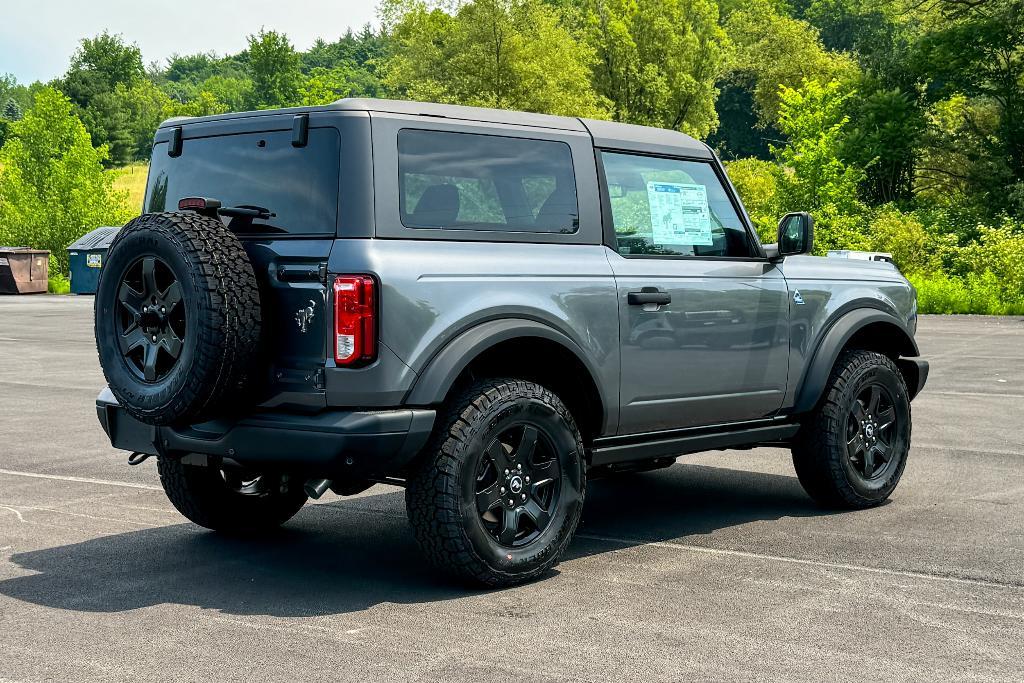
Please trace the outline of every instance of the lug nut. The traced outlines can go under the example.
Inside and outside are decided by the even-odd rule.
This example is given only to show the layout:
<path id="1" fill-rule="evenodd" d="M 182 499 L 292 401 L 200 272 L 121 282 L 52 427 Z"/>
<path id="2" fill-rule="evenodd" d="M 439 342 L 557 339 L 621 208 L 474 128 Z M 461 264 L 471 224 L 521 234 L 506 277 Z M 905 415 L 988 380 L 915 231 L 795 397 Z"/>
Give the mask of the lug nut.
<path id="1" fill-rule="evenodd" d="M 521 471 L 522 469 L 522 464 L 518 464 L 517 466 L 517 470 Z"/>
<path id="2" fill-rule="evenodd" d="M 156 335 L 152 336 L 152 341 L 155 343 L 157 341 L 157 337 L 155 336 Z"/>
<path id="3" fill-rule="evenodd" d="M 507 469 L 504 470 L 504 475 L 508 476 L 507 475 L 509 474 L 509 470 Z"/>
<path id="4" fill-rule="evenodd" d="M 166 311 L 165 307 L 161 306 L 160 311 L 161 313 L 165 313 Z"/>
<path id="5" fill-rule="evenodd" d="M 513 506 L 514 504 L 514 500 L 510 499 L 509 500 L 508 502 L 509 506 Z"/>
<path id="6" fill-rule="evenodd" d="M 528 485 L 529 484 L 531 480 L 529 476 L 527 476 L 525 477 L 525 481 Z"/>
<path id="7" fill-rule="evenodd" d="M 524 493 L 523 495 L 522 493 L 521 498 L 524 502 L 525 501 L 527 497 Z"/>
<path id="8" fill-rule="evenodd" d="M 500 488 L 500 493 L 503 494 L 505 493 L 506 489 L 503 487 Z"/>

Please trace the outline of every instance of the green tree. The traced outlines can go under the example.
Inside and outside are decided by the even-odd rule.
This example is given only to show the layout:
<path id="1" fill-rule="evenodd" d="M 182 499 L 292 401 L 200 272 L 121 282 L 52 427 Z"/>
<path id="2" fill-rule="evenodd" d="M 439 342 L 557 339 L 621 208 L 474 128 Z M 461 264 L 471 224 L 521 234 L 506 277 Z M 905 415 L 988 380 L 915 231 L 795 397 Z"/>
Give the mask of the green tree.
<path id="1" fill-rule="evenodd" d="M 301 79 L 300 64 L 300 57 L 285 34 L 261 29 L 257 34 L 248 36 L 247 65 L 253 84 L 253 105 L 257 108 L 270 108 L 292 106 L 298 102 Z"/>
<path id="2" fill-rule="evenodd" d="M 328 104 L 342 98 L 349 96 L 353 89 L 351 79 L 354 70 L 345 66 L 336 66 L 332 68 L 315 67 L 300 89 L 300 100 L 302 105 L 311 106 Z"/>
<path id="3" fill-rule="evenodd" d="M 218 73 L 220 65 L 220 60 L 215 53 L 208 52 L 189 55 L 172 55 L 168 60 L 164 74 L 169 81 L 180 83 L 190 83 L 194 85 L 203 81 Z"/>
<path id="4" fill-rule="evenodd" d="M 453 14 L 419 1 L 395 0 L 384 4 L 382 15 L 393 39 L 392 54 L 383 67 L 385 84 L 399 96 L 412 99 L 521 110 L 564 115 L 603 116 L 606 112 L 589 81 L 595 53 L 588 45 L 575 39 L 560 23 L 557 12 L 539 0 L 474 0 L 458 6 Z"/>
<path id="5" fill-rule="evenodd" d="M 8 98 L 3 110 L 3 117 L 10 121 L 16 121 L 22 119 L 22 110 L 16 101 L 12 98 Z"/>
<path id="6" fill-rule="evenodd" d="M 778 222 L 783 214 L 779 207 L 778 188 L 780 169 L 775 163 L 755 158 L 745 158 L 726 163 L 728 175 L 743 203 L 762 241 L 766 243 L 775 242 Z"/>
<path id="7" fill-rule="evenodd" d="M 102 146 L 106 148 L 105 163 L 109 166 L 123 165 L 132 161 L 134 157 L 134 143 L 129 116 L 122 99 L 114 89 L 110 91 L 100 91 L 93 94 L 87 107 L 76 107 L 77 115 L 89 132 L 94 146 Z"/>
<path id="8" fill-rule="evenodd" d="M 925 115 L 914 100 L 898 90 L 879 89 L 859 99 L 850 106 L 851 127 L 847 134 L 842 153 L 845 161 L 865 169 L 865 177 L 861 185 L 862 199 L 873 205 L 895 202 L 907 203 L 912 200 L 919 152 L 926 126 Z"/>
<path id="9" fill-rule="evenodd" d="M 880 2 L 876 0 L 812 0 L 800 18 L 807 20 L 819 30 L 821 39 L 827 49 L 850 54 L 867 74 L 876 81 L 881 89 L 897 89 L 910 94 L 918 84 L 918 76 L 913 63 L 914 48 L 923 30 L 924 18 L 921 12 L 904 2 Z"/>
<path id="10" fill-rule="evenodd" d="M 254 84 L 248 77 L 236 77 L 220 75 L 215 75 L 208 78 L 199 85 L 199 94 L 194 97 L 198 98 L 204 92 L 223 105 L 225 111 L 244 111 L 249 102 L 253 99 Z"/>
<path id="11" fill-rule="evenodd" d="M 145 80 L 145 71 L 138 46 L 127 44 L 121 36 L 104 32 L 95 37 L 83 39 L 72 58 L 69 70 L 56 86 L 76 105 L 76 113 L 90 133 L 94 145 L 107 147 L 109 164 L 122 164 L 132 160 L 134 147 L 130 120 L 121 99 L 114 91 L 119 87 L 130 88 Z"/>
<path id="12" fill-rule="evenodd" d="M 96 37 L 83 39 L 73 56 L 65 81 L 74 80 L 80 76 L 92 81 L 92 87 L 99 86 L 101 91 L 112 91 L 118 84 L 131 85 L 144 78 L 145 74 L 141 52 L 137 45 L 125 43 L 122 36 L 105 31 Z M 85 106 L 89 102 L 76 100 L 75 94 L 64 92 L 79 104 Z M 73 83 L 65 83 L 73 90 Z"/>
<path id="13" fill-rule="evenodd" d="M 964 109 L 964 124 L 971 130 L 970 145 L 979 157 L 972 170 L 981 172 L 968 174 L 966 180 L 972 193 L 976 193 L 982 204 L 996 210 L 1009 210 L 1024 217 L 1024 4 L 1018 0 L 979 0 L 971 2 L 939 0 L 944 17 L 922 37 L 919 46 L 918 64 L 923 73 L 936 81 L 932 93 L 936 100 L 963 94 L 978 104 Z M 974 116 L 986 117 L 992 111 L 997 119 L 992 122 Z"/>
<path id="14" fill-rule="evenodd" d="M 781 88 L 797 89 L 807 80 L 815 80 L 823 84 L 833 80 L 849 80 L 857 76 L 857 66 L 848 56 L 827 51 L 822 44 L 816 29 L 807 22 L 780 13 L 771 0 L 750 0 L 728 15 L 724 25 L 727 33 L 736 48 L 728 80 L 741 85 L 752 93 L 759 121 L 762 125 L 776 122 L 779 117 Z"/>
<path id="15" fill-rule="evenodd" d="M 154 133 L 162 121 L 172 116 L 180 115 L 182 106 L 175 102 L 163 91 L 148 79 L 144 79 L 129 87 L 119 83 L 113 94 L 117 102 L 125 122 L 125 129 L 128 133 L 130 142 L 129 161 L 150 159 Z"/>
<path id="16" fill-rule="evenodd" d="M 597 56 L 594 71 L 594 80 L 598 93 L 611 102 L 612 117 L 616 120 L 681 130 L 702 139 L 717 127 L 718 121 L 714 105 L 718 92 L 716 81 L 724 72 L 729 43 L 718 23 L 718 8 L 713 0 L 588 0 L 584 3 L 583 16 L 584 33 Z"/>
<path id="17" fill-rule="evenodd" d="M 830 248 L 859 248 L 864 246 L 863 221 L 866 211 L 858 197 L 858 186 L 864 179 L 864 170 L 848 164 L 841 158 L 849 121 L 845 113 L 848 102 L 856 93 L 835 80 L 823 86 L 816 81 L 806 81 L 799 90 L 785 87 L 780 92 L 779 128 L 788 137 L 788 145 L 772 149 L 782 170 L 778 179 L 778 200 L 782 211 L 806 210 L 814 213 L 821 238 L 816 244 L 818 252 Z"/>
<path id="18" fill-rule="evenodd" d="M 102 168 L 106 150 L 92 146 L 88 132 L 73 112 L 72 103 L 62 94 L 50 87 L 37 93 L 34 106 L 27 111 L 21 120 L 13 124 L 13 136 L 0 151 L 0 243 L 14 243 L 49 249 L 55 272 L 67 273 L 66 247 L 85 232 L 100 225 L 117 225 L 127 220 L 132 213 L 125 196 L 111 191 L 111 177 Z"/>

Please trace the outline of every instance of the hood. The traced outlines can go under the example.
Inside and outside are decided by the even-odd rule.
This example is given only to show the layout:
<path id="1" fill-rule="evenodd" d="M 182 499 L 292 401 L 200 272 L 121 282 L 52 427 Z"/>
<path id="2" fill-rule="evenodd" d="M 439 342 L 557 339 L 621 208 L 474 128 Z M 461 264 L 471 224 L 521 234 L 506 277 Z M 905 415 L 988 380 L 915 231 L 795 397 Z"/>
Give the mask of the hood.
<path id="1" fill-rule="evenodd" d="M 801 255 L 787 257 L 781 262 L 780 267 L 784 275 L 790 279 L 840 280 L 895 282 L 906 282 L 905 278 L 892 263 L 885 262 Z"/>

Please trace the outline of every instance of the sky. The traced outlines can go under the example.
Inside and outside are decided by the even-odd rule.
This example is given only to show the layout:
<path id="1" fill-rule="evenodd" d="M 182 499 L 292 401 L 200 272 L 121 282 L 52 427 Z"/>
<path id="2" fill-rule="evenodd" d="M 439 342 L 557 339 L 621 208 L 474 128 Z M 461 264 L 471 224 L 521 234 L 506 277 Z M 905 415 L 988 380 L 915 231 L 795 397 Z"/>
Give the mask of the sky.
<path id="1" fill-rule="evenodd" d="M 0 23 L 0 74 L 11 73 L 23 84 L 37 80 L 48 81 L 64 74 L 80 39 L 93 36 L 106 29 L 113 33 L 121 33 L 128 43 L 136 43 L 141 49 L 144 62 L 163 61 L 174 53 L 183 54 L 212 51 L 222 54 L 239 52 L 246 46 L 246 36 L 264 27 L 286 33 L 298 50 L 306 50 L 318 36 L 331 41 L 343 35 L 348 27 L 358 29 L 368 22 L 376 23 L 376 0 L 170 0 L 163 2 L 148 0 L 4 0 Z"/>

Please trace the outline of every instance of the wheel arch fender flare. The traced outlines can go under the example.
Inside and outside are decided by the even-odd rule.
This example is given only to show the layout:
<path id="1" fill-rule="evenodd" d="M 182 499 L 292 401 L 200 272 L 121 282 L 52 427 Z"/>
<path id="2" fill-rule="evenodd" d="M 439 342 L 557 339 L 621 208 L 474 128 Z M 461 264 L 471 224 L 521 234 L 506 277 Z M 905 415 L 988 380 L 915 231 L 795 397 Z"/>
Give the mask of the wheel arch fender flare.
<path id="1" fill-rule="evenodd" d="M 435 405 L 443 401 L 459 376 L 480 355 L 500 343 L 519 338 L 540 338 L 559 344 L 575 356 L 586 370 L 598 391 L 602 407 L 606 413 L 609 405 L 605 390 L 597 379 L 600 375 L 581 348 L 567 335 L 543 323 L 528 319 L 508 318 L 484 322 L 464 331 L 449 342 L 430 359 L 403 402 L 409 405 Z"/>
<path id="2" fill-rule="evenodd" d="M 832 323 L 823 334 L 804 373 L 796 395 L 794 413 L 802 413 L 812 410 L 817 404 L 824 392 L 831 372 L 840 354 L 859 333 L 865 333 L 869 327 L 885 336 L 873 350 L 883 351 L 894 356 L 919 356 L 920 352 L 913 336 L 899 319 L 887 311 L 874 308 L 861 308 L 843 314 Z"/>

